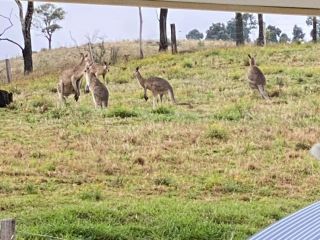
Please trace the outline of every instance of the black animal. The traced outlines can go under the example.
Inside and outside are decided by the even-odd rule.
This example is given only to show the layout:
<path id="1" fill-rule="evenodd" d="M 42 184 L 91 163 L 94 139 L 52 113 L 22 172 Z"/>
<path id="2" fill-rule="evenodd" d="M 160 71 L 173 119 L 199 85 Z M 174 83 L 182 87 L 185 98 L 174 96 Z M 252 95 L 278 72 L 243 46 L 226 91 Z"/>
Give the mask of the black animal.
<path id="1" fill-rule="evenodd" d="M 11 103 L 12 101 L 13 103 L 13 94 L 8 92 L 4 90 L 0 90 L 0 107 L 5 107 Z"/>

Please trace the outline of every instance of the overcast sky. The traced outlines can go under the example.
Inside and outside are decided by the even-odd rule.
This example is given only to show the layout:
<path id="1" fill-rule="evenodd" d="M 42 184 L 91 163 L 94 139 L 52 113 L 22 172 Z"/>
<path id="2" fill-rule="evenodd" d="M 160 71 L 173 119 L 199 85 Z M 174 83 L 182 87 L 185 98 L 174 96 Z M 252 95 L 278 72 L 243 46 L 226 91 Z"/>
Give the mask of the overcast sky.
<path id="1" fill-rule="evenodd" d="M 71 46 L 74 44 L 70 37 L 70 31 L 74 39 L 80 44 L 86 41 L 85 35 L 92 35 L 97 32 L 99 36 L 105 37 L 105 41 L 126 40 L 138 39 L 139 29 L 138 7 L 127 7 L 100 5 L 69 4 L 56 4 L 67 12 L 65 20 L 61 21 L 62 29 L 53 34 L 53 48 L 64 46 Z M 227 22 L 230 18 L 234 17 L 234 13 L 226 12 L 207 11 L 185 10 L 169 9 L 168 16 L 168 24 L 172 23 L 176 24 L 177 35 L 178 39 L 184 39 L 186 34 L 195 27 L 205 34 L 206 31 L 213 22 Z M 306 16 L 292 16 L 267 14 L 263 16 L 266 24 L 276 25 L 284 32 L 291 36 L 292 30 L 295 24 L 304 28 L 308 40 L 310 28 L 306 26 Z M 14 26 L 7 32 L 5 36 L 13 39 L 22 44 L 22 37 L 21 30 L 18 19 L 18 10 L 14 0 L 0 0 L 1 4 L 0 13 L 2 15 L 9 16 L 12 10 L 12 19 Z M 143 35 L 143 39 L 158 39 L 158 30 L 157 9 L 151 8 L 142 8 L 144 22 Z M 21 55 L 21 50 L 11 43 L 0 41 L 0 59 Z M 47 40 L 36 31 L 32 31 L 33 50 L 37 51 L 47 47 Z M 0 33 L 7 24 L 5 19 L 0 18 Z M 257 30 L 252 34 L 252 38 L 256 38 Z M 24 3 L 24 11 L 26 8 L 26 3 Z M 35 3 L 36 6 L 41 3 Z"/>

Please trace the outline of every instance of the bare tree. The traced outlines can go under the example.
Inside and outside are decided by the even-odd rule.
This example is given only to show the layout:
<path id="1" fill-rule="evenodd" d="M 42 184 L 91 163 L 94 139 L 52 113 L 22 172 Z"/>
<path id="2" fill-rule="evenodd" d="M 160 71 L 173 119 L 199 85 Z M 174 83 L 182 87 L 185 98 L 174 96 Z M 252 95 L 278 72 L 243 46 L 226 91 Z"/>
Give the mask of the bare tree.
<path id="1" fill-rule="evenodd" d="M 13 40 L 8 38 L 2 37 L 5 33 L 6 31 L 10 29 L 13 25 L 10 18 L 2 16 L 0 16 L 5 18 L 9 21 L 10 25 L 6 28 L 3 31 L 0 35 L 0 41 L 7 41 L 14 44 L 20 48 L 21 49 L 24 61 L 24 74 L 28 74 L 33 71 L 32 49 L 31 34 L 30 30 L 31 30 L 32 17 L 34 12 L 34 5 L 32 1 L 28 1 L 27 10 L 25 15 L 24 17 L 23 10 L 23 9 L 21 1 L 17 0 L 15 0 L 16 3 L 19 9 L 19 15 L 21 26 L 22 33 L 24 41 L 24 47 L 20 44 Z"/>
<path id="2" fill-rule="evenodd" d="M 244 40 L 243 27 L 243 22 L 242 13 L 237 12 L 236 15 L 236 44 L 237 46 L 242 45 L 244 44 Z"/>
<path id="3" fill-rule="evenodd" d="M 142 59 L 144 58 L 142 46 L 142 33 L 143 21 L 141 7 L 139 7 L 139 11 L 140 27 L 139 37 L 140 51 L 140 58 Z"/>
<path id="4" fill-rule="evenodd" d="M 264 27 L 263 18 L 263 14 L 258 14 L 258 20 L 259 32 L 259 36 L 257 40 L 257 45 L 260 46 L 264 46 L 265 42 L 264 44 Z"/>
<path id="5" fill-rule="evenodd" d="M 160 31 L 160 36 L 159 51 L 167 51 L 168 45 L 167 34 L 167 30 L 166 25 L 167 19 L 168 9 L 161 8 L 160 13 L 159 23 Z"/>

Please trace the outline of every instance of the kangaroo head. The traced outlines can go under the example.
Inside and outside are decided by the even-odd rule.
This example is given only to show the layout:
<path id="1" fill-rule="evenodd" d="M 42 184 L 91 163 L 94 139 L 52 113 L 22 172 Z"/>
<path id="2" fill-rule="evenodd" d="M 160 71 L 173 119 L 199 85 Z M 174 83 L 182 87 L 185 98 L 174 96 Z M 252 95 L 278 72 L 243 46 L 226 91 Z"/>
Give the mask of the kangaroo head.
<path id="1" fill-rule="evenodd" d="M 85 54 L 81 52 L 80 54 L 81 58 L 81 60 L 80 64 L 86 63 L 84 64 L 86 64 L 90 62 L 90 59 L 87 53 Z"/>
<path id="2" fill-rule="evenodd" d="M 107 72 L 111 71 L 110 70 L 110 68 L 109 68 L 111 64 L 111 62 L 107 63 L 108 62 L 104 61 L 104 67 L 103 67 L 106 71 Z"/>
<path id="3" fill-rule="evenodd" d="M 96 69 L 94 67 L 94 63 L 92 62 L 88 63 L 90 62 L 86 63 L 84 71 L 86 73 L 90 73 L 88 74 L 92 73 L 95 74 L 96 73 Z"/>
<path id="4" fill-rule="evenodd" d="M 249 54 L 248 54 L 250 65 L 251 66 L 255 66 L 256 64 L 255 57 L 253 57 Z"/>
<path id="5" fill-rule="evenodd" d="M 135 77 L 136 77 L 140 76 L 140 72 L 139 71 L 140 67 L 139 66 L 137 67 L 136 68 L 133 73 Z"/>

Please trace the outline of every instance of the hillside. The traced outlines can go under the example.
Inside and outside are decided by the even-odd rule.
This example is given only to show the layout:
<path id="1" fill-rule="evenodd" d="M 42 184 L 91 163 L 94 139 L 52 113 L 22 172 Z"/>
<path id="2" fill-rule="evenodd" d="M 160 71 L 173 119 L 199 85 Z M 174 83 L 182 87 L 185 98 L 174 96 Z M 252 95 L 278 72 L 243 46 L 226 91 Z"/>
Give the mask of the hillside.
<path id="1" fill-rule="evenodd" d="M 308 151 L 311 145 L 319 140 L 320 132 L 320 61 L 318 56 L 320 45 L 277 45 L 264 48 L 250 47 L 217 47 L 176 55 L 166 54 L 150 55 L 142 60 L 132 59 L 126 64 L 112 66 L 107 80 L 110 93 L 110 107 L 106 110 L 93 109 L 92 96 L 83 94 L 77 104 L 70 96 L 66 107 L 58 107 L 55 89 L 61 66 L 54 67 L 46 72 L 35 73 L 24 80 L 19 73 L 11 85 L 0 85 L 1 89 L 12 90 L 15 94 L 15 103 L 7 109 L 0 109 L 0 218 L 15 217 L 18 222 L 18 239 L 38 239 L 33 234 L 42 234 L 68 239 L 244 239 L 284 216 L 314 201 L 319 199 L 320 165 L 310 157 Z M 157 75 L 168 79 L 173 86 L 178 102 L 190 103 L 192 107 L 171 105 L 168 101 L 152 112 L 152 101 L 144 102 L 143 90 L 133 76 L 133 70 L 140 65 L 143 76 Z M 263 101 L 246 83 L 247 53 L 257 54 L 257 62 L 266 75 L 268 92 L 273 96 L 270 102 Z M 65 48 L 64 57 L 69 54 Z"/>

